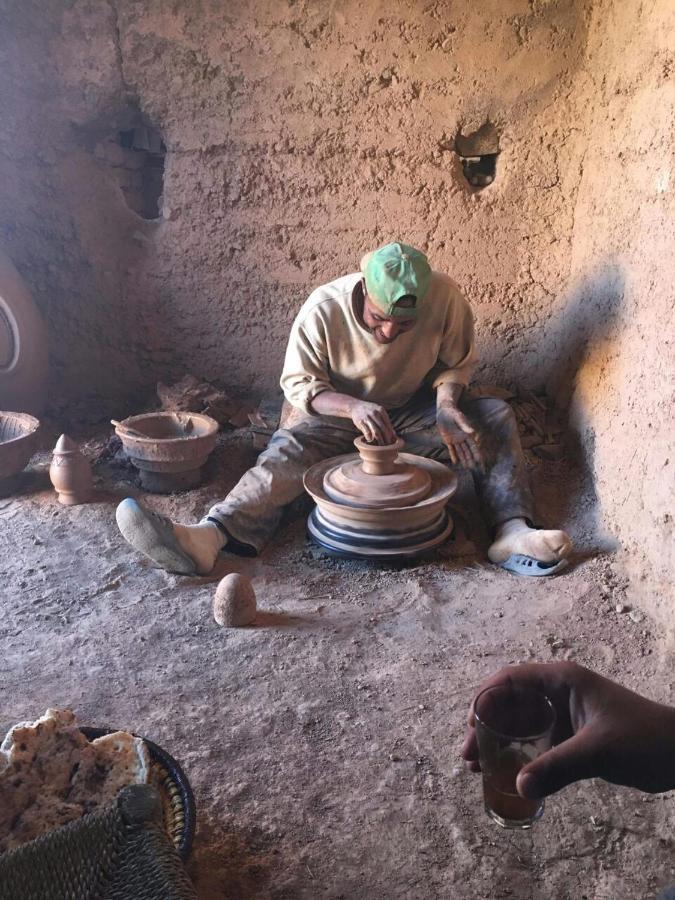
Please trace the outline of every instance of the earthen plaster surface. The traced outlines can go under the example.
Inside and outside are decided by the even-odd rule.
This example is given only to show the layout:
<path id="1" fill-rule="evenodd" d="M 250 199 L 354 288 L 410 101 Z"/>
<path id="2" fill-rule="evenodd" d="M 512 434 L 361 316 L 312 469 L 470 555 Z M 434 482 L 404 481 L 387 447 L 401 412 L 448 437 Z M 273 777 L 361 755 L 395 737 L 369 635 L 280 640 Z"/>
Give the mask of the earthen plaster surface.
<path id="1" fill-rule="evenodd" d="M 138 495 L 131 469 L 111 461 L 105 438 L 83 445 L 95 465 L 97 492 L 89 505 L 61 507 L 48 483 L 49 454 L 35 458 L 19 493 L 0 500 L 0 575 L 3 581 L 3 614 L 0 620 L 3 672 L 0 731 L 53 705 L 74 708 L 83 723 L 129 728 L 160 743 L 182 763 L 196 792 L 199 825 L 190 870 L 201 900 L 461 900 L 508 898 L 512 900 L 650 900 L 675 879 L 674 849 L 675 799 L 672 794 L 648 795 L 593 780 L 551 797 L 543 819 L 529 834 L 502 832 L 483 812 L 480 779 L 464 769 L 459 753 L 470 698 L 481 679 L 509 661 L 575 659 L 660 701 L 675 704 L 675 683 L 659 621 L 628 598 L 626 581 L 610 557 L 594 554 L 591 534 L 574 568 L 554 581 L 520 579 L 485 563 L 486 536 L 468 514 L 469 541 L 449 547 L 453 557 L 395 568 L 328 560 L 304 542 L 304 508 L 296 507 L 270 548 L 256 561 L 224 556 L 210 579 L 173 576 L 148 566 L 125 544 L 114 523 L 113 504 L 124 495 Z M 200 516 L 216 495 L 223 495 L 255 457 L 249 438 L 235 434 L 221 439 L 200 489 L 172 497 L 139 495 L 152 508 L 188 522 Z M 583 533 L 584 492 L 566 464 L 545 463 L 532 472 L 548 515 Z M 218 580 L 231 571 L 251 577 L 259 605 L 255 627 L 225 630 L 213 621 L 212 604 Z M 568 497 L 577 496 L 575 516 L 566 514 Z"/>

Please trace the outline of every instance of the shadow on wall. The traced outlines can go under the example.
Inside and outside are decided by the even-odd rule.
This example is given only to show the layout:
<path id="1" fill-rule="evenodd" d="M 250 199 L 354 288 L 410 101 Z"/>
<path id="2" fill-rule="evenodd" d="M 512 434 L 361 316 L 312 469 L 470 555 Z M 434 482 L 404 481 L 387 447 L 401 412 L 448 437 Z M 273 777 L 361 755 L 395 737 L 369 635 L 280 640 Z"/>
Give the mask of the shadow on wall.
<path id="1" fill-rule="evenodd" d="M 609 349 L 619 338 L 620 313 L 624 298 L 625 279 L 622 267 L 616 261 L 607 261 L 585 276 L 577 283 L 567 302 L 563 302 L 547 325 L 541 342 L 542 352 L 551 363 L 545 375 L 546 392 L 560 408 L 570 411 L 579 373 L 598 347 L 603 346 L 605 360 L 613 357 Z M 576 492 L 570 492 L 565 498 L 565 516 L 579 512 L 579 502 L 583 493 L 592 493 L 595 500 L 594 478 L 595 462 L 594 434 L 591 429 L 580 430 L 576 415 L 569 431 L 570 457 L 581 469 L 582 479 Z M 591 514 L 593 531 L 597 536 L 603 532 L 598 518 L 598 505 L 594 502 Z M 616 549 L 616 543 L 604 535 L 601 541 L 603 550 Z M 606 366 L 602 378 L 609 390 L 611 382 L 611 373 Z"/>
<path id="2" fill-rule="evenodd" d="M 547 357 L 553 361 L 545 379 L 547 393 L 563 408 L 568 408 L 575 389 L 577 375 L 596 343 L 612 341 L 619 335 L 616 326 L 619 312 L 623 301 L 625 284 L 623 270 L 617 262 L 609 261 L 585 276 L 575 287 L 568 301 L 562 304 L 546 326 L 542 341 Z"/>

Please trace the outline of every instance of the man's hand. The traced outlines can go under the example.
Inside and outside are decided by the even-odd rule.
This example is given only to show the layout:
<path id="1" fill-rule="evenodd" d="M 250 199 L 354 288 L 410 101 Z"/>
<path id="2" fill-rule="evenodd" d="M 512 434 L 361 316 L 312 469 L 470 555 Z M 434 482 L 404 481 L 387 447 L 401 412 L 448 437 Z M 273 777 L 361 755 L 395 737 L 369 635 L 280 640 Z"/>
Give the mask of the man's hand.
<path id="1" fill-rule="evenodd" d="M 396 442 L 397 436 L 385 408 L 378 404 L 361 400 L 338 392 L 326 391 L 318 394 L 313 400 L 311 405 L 314 412 L 323 415 L 350 418 L 354 424 L 368 442 L 383 445 L 388 445 Z"/>
<path id="2" fill-rule="evenodd" d="M 528 664 L 506 667 L 482 684 L 480 690 L 496 685 L 513 683 L 538 689 L 547 695 L 556 707 L 557 719 L 554 734 L 554 747 L 524 767 L 517 777 L 517 790 L 521 796 L 533 799 L 545 797 L 578 780 L 599 777 L 616 784 L 634 787 L 647 792 L 662 792 L 675 788 L 675 709 L 651 701 L 577 664 L 565 662 L 550 664 Z M 469 718 L 469 727 L 461 753 L 473 771 L 479 771 L 478 752 L 472 703 Z"/>
<path id="3" fill-rule="evenodd" d="M 355 401 L 351 409 L 351 417 L 354 424 L 361 432 L 367 442 L 382 445 L 388 445 L 396 442 L 397 436 L 385 408 L 377 404 L 365 401 Z"/>
<path id="4" fill-rule="evenodd" d="M 450 459 L 453 464 L 459 464 L 467 468 L 473 468 L 482 466 L 482 458 L 475 430 L 466 417 L 455 405 L 447 402 L 438 404 L 437 411 L 437 427 L 442 439 L 447 446 Z"/>

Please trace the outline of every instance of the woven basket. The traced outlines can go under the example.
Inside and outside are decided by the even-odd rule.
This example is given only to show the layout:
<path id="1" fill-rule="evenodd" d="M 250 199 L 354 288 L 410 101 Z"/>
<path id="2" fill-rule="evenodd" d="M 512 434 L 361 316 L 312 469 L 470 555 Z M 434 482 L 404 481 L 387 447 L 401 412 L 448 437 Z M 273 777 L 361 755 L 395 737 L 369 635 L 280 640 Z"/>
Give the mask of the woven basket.
<path id="1" fill-rule="evenodd" d="M 115 800 L 96 810 L 0 855 L 0 900 L 197 900 L 197 895 L 190 881 L 178 852 L 163 826 L 161 794 L 154 786 L 143 784 L 123 787 Z"/>
<path id="2" fill-rule="evenodd" d="M 154 742 L 138 735 L 133 735 L 141 738 L 147 746 L 151 760 L 151 783 L 159 790 L 163 803 L 165 828 L 183 860 L 187 860 L 190 854 L 196 826 L 196 806 L 192 789 L 184 772 L 176 760 Z M 115 729 L 109 729 L 84 726 L 79 728 L 89 741 L 113 733 Z"/>
<path id="3" fill-rule="evenodd" d="M 8 478 L 18 474 L 24 469 L 35 450 L 39 425 L 39 420 L 25 413 L 5 412 L 0 412 L 0 479 Z"/>

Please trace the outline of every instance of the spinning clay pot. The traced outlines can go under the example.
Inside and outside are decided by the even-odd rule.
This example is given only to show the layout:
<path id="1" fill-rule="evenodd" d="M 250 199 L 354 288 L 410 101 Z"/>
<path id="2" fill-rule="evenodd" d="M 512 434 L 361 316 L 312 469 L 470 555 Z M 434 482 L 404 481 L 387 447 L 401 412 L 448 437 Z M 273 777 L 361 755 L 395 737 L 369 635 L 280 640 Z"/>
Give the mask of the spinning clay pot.
<path id="1" fill-rule="evenodd" d="M 361 469 L 368 475 L 382 475 L 393 474 L 397 457 L 405 442 L 399 438 L 394 443 L 387 445 L 370 444 L 362 437 L 358 437 L 353 441 L 361 459 Z"/>
<path id="2" fill-rule="evenodd" d="M 354 558 L 408 559 L 427 553 L 448 539 L 454 525 L 446 509 L 446 503 L 457 487 L 457 477 L 445 466 L 437 461 L 399 452 L 404 443 L 400 439 L 388 446 L 371 445 L 358 437 L 354 442 L 359 453 L 340 457 L 315 464 L 304 475 L 304 487 L 317 504 L 308 520 L 308 532 L 315 542 L 333 554 Z"/>

